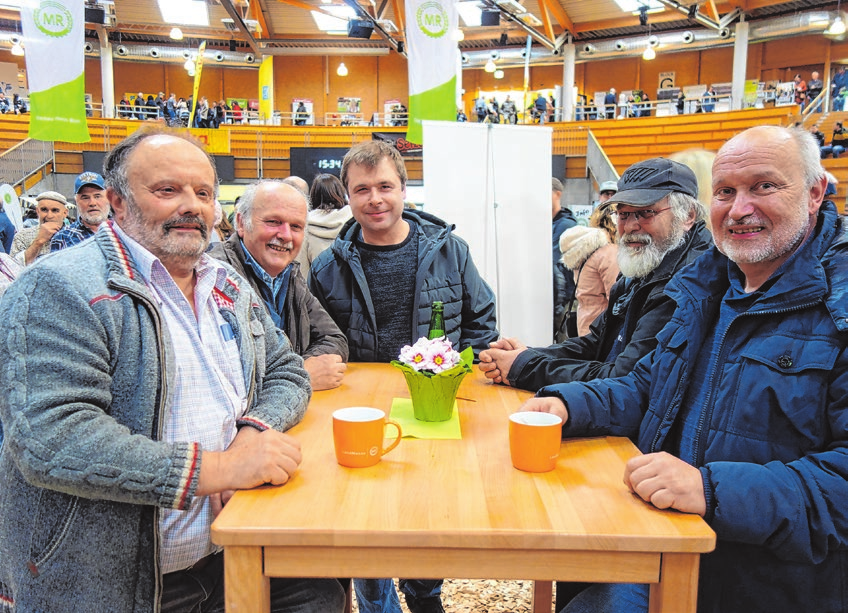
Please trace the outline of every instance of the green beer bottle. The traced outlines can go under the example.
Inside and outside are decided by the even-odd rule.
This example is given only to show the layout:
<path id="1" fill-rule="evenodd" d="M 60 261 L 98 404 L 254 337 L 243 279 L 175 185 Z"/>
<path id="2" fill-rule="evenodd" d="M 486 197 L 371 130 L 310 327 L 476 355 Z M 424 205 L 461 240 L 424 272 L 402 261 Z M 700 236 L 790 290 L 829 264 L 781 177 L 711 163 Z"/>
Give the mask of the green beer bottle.
<path id="1" fill-rule="evenodd" d="M 440 301 L 434 301 L 432 304 L 432 310 L 428 334 L 428 339 L 433 339 L 445 336 L 444 309 L 443 303 Z"/>

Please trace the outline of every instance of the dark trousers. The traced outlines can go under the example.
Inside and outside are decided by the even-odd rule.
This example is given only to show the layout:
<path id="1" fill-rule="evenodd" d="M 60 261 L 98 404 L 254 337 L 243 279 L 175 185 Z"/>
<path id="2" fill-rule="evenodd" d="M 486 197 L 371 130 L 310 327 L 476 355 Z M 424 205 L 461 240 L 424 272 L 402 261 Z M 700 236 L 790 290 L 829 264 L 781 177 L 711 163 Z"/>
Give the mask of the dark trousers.
<path id="1" fill-rule="evenodd" d="M 225 613 L 223 552 L 206 557 L 192 568 L 164 575 L 161 613 Z M 345 592 L 337 579 L 282 579 L 272 578 L 270 582 L 271 600 L 271 612 L 276 613 L 343 613 L 345 604 Z"/>

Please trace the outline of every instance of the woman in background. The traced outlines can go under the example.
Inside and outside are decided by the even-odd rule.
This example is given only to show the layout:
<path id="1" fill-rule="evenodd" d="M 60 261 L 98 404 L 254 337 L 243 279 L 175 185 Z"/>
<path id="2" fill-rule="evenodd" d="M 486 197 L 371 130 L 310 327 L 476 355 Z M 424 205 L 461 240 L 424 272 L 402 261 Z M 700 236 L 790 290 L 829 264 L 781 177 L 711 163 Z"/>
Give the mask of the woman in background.
<path id="1" fill-rule="evenodd" d="M 566 230 L 560 237 L 560 246 L 563 264 L 574 273 L 576 284 L 575 298 L 577 303 L 577 335 L 583 336 L 589 333 L 590 326 L 595 319 L 605 311 L 608 305 L 610 290 L 620 272 L 617 261 L 616 226 L 612 219 L 610 207 L 601 205 L 590 215 L 589 226 L 575 226 Z"/>
<path id="2" fill-rule="evenodd" d="M 306 231 L 304 243 L 296 259 L 301 263 L 302 273 L 306 277 L 313 260 L 333 242 L 344 224 L 352 217 L 352 212 L 347 204 L 344 187 L 340 179 L 331 174 L 319 174 L 313 180 L 310 191 L 310 197 L 311 209 L 308 214 Z"/>

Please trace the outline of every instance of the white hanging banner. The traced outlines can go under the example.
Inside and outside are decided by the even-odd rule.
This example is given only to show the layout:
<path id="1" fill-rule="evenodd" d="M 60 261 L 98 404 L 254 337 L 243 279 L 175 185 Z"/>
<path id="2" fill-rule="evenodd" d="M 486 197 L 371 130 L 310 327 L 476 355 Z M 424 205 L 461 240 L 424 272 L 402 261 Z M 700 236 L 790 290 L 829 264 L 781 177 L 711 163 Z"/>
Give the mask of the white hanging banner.
<path id="1" fill-rule="evenodd" d="M 84 50 L 84 3 L 80 0 L 22 0 L 20 11 L 30 92 L 30 120 L 29 137 L 45 141 L 60 141 L 77 143 L 90 141 L 85 109 Z"/>

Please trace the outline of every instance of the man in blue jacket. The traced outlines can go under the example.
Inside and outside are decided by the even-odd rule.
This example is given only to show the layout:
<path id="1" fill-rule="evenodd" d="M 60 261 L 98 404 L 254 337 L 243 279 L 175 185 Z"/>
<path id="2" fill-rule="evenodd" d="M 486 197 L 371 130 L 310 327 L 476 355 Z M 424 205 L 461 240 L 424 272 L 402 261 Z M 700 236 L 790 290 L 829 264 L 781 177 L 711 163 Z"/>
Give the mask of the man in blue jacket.
<path id="1" fill-rule="evenodd" d="M 666 291 L 678 306 L 670 322 L 658 335 L 658 346 L 626 377 L 546 387 L 521 408 L 551 412 L 564 417 L 563 436 L 621 435 L 634 437 L 644 454 L 629 461 L 623 478 L 633 493 L 655 506 L 701 515 L 717 533 L 716 551 L 701 557 L 698 609 L 701 613 L 764 611 L 844 611 L 848 596 L 844 570 L 848 565 L 848 338 L 848 243 L 844 223 L 831 202 L 823 201 L 827 183 L 814 140 L 806 132 L 761 125 L 733 138 L 719 150 L 713 168 L 712 225 L 716 246 L 673 278 Z M 568 611 L 647 611 L 647 585 L 592 585 L 564 610 Z"/>
<path id="2" fill-rule="evenodd" d="M 347 190 L 353 218 L 345 224 L 333 244 L 313 261 L 309 279 L 309 288 L 347 337 L 351 361 L 388 362 L 397 358 L 401 348 L 428 334 L 432 301 L 443 301 L 446 334 L 458 351 L 470 345 L 476 354 L 497 338 L 494 294 L 476 270 L 467 243 L 452 233 L 453 228 L 437 217 L 421 212 L 404 210 L 406 170 L 398 149 L 382 141 L 367 141 L 354 146 L 346 155 L 342 164 L 341 179 Z M 360 611 L 364 613 L 401 613 L 400 604 L 391 579 L 365 580 L 354 581 Z M 443 613 L 441 598 L 441 580 L 401 580 L 400 585 L 411 613 Z"/>

